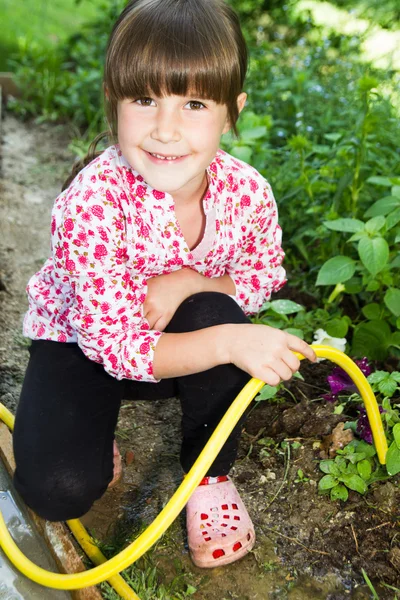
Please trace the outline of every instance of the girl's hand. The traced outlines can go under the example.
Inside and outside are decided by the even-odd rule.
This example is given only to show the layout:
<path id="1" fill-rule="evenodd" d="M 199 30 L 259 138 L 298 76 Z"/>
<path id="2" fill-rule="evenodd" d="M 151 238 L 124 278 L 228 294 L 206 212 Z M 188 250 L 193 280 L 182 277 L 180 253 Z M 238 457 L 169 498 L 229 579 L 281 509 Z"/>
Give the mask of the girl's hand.
<path id="1" fill-rule="evenodd" d="M 252 376 L 272 386 L 276 386 L 283 380 L 289 380 L 299 368 L 301 362 L 293 353 L 294 351 L 300 353 L 312 362 L 316 362 L 317 358 L 311 347 L 305 342 L 296 336 L 284 332 L 278 329 L 258 324 L 235 324 L 227 326 L 231 329 L 227 335 L 226 344 L 228 362 L 232 363 Z"/>
<path id="2" fill-rule="evenodd" d="M 147 280 L 147 295 L 143 307 L 143 315 L 148 321 L 151 329 L 160 331 L 164 331 L 180 304 L 189 296 L 201 290 L 201 282 L 202 276 L 194 270 L 185 267 L 181 269 L 168 274 L 154 277 Z"/>

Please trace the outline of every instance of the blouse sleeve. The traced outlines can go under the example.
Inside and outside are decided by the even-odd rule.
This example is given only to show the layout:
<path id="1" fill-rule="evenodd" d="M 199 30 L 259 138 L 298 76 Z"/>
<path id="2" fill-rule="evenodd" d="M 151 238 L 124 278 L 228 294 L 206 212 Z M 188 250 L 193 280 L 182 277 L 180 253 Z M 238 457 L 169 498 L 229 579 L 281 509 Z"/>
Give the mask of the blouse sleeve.
<path id="1" fill-rule="evenodd" d="M 259 311 L 264 302 L 268 300 L 273 292 L 277 291 L 286 283 L 286 274 L 284 269 L 281 265 L 285 254 L 281 246 L 282 231 L 278 221 L 278 213 L 276 203 L 269 183 L 265 181 L 262 196 L 258 203 L 251 207 L 251 211 L 248 215 L 246 224 L 242 226 L 241 254 L 239 260 L 227 268 L 226 272 L 230 275 L 236 286 L 236 292 L 235 299 L 247 316 Z M 242 198 L 249 198 L 247 195 Z"/>
<path id="2" fill-rule="evenodd" d="M 63 290 L 68 290 L 66 301 L 70 306 L 65 317 L 76 332 L 78 345 L 89 359 L 102 364 L 107 372 L 118 380 L 123 378 L 151 382 L 157 382 L 153 375 L 154 350 L 163 332 L 150 330 L 147 320 L 142 316 L 142 306 L 146 297 L 147 285 L 144 276 L 133 272 L 126 267 L 130 258 L 126 242 L 125 219 L 120 203 L 112 192 L 103 188 L 95 190 L 81 181 L 81 185 L 72 185 L 58 200 L 53 211 L 52 228 L 52 244 L 55 275 L 63 285 Z"/>

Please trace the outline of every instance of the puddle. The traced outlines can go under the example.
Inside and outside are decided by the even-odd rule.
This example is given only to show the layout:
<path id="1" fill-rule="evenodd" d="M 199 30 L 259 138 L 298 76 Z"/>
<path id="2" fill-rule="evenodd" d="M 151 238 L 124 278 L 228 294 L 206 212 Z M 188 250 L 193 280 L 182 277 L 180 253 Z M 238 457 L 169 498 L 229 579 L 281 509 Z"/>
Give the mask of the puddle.
<path id="1" fill-rule="evenodd" d="M 25 509 L 18 499 L 9 477 L 4 467 L 0 462 L 0 508 L 10 533 L 22 552 L 37 565 L 51 571 L 58 572 L 56 565 L 42 539 L 36 531 Z M 69 592 L 45 588 L 33 582 L 20 573 L 11 563 L 0 549 L 0 600 L 72 600 Z"/>

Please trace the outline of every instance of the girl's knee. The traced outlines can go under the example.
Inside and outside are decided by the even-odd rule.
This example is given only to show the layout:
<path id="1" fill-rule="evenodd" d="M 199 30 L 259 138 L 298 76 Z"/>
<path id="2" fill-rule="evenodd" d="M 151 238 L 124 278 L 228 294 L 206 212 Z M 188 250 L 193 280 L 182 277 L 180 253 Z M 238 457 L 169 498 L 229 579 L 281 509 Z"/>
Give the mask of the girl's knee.
<path id="1" fill-rule="evenodd" d="M 24 481 L 20 476 L 17 468 L 14 477 L 14 486 L 24 501 L 39 517 L 51 521 L 65 521 L 71 519 L 79 518 L 89 510 L 94 502 L 102 495 L 107 488 L 107 482 L 95 482 L 83 474 L 59 473 L 40 477 L 40 474 L 36 479 L 30 478 Z"/>
<path id="2" fill-rule="evenodd" d="M 230 323 L 246 323 L 251 322 L 234 299 L 227 294 L 219 292 L 200 292 L 188 297 L 178 308 L 166 331 L 176 333 L 196 330 L 216 325 Z"/>

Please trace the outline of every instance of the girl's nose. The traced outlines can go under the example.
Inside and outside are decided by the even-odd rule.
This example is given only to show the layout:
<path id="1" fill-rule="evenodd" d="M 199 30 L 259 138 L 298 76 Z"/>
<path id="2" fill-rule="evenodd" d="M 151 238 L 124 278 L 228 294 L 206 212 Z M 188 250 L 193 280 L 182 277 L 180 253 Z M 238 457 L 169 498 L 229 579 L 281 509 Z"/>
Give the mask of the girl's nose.
<path id="1" fill-rule="evenodd" d="M 151 135 L 152 139 L 156 139 L 164 143 L 167 143 L 173 141 L 180 141 L 181 137 L 180 128 L 180 121 L 179 116 L 171 111 L 161 109 L 156 116 L 153 130 Z"/>

